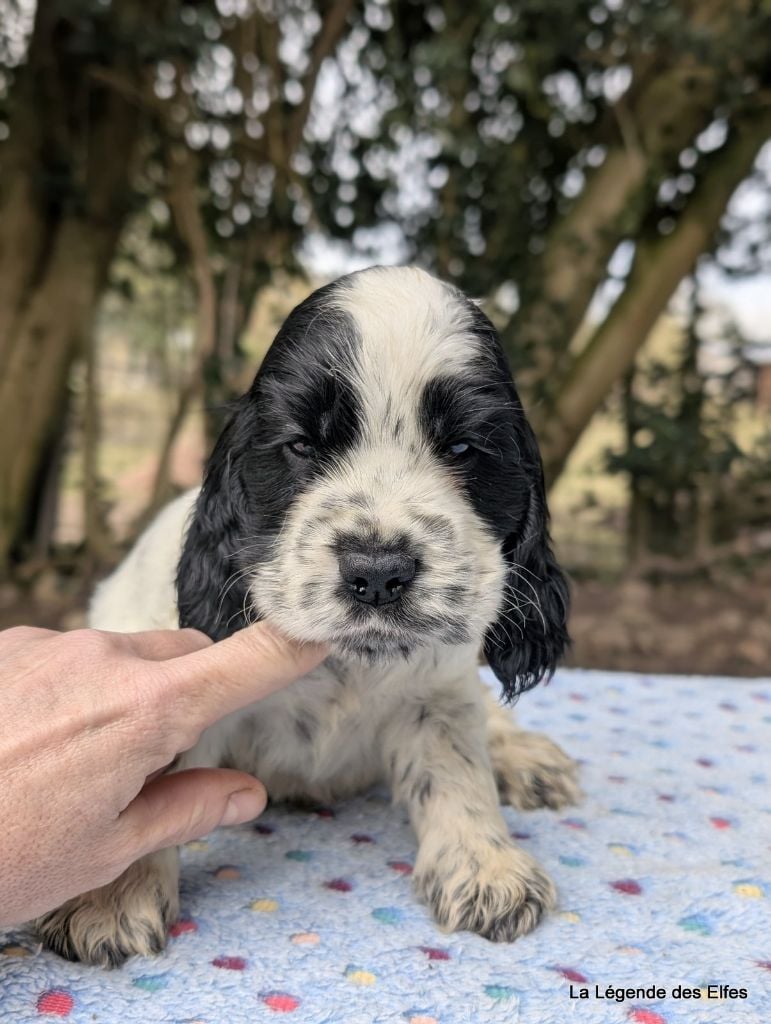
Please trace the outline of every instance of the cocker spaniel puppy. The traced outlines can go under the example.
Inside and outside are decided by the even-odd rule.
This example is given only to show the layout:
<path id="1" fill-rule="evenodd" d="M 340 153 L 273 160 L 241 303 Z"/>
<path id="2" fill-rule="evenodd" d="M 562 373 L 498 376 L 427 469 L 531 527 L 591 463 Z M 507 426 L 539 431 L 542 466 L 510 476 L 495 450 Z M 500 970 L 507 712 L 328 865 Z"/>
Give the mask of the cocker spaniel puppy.
<path id="1" fill-rule="evenodd" d="M 523 413 L 494 326 L 464 295 L 416 268 L 375 268 L 350 275 L 313 293 L 290 314 L 210 457 L 201 491 L 185 495 L 166 507 L 92 601 L 91 625 L 121 631 L 190 625 L 218 640 L 260 618 L 296 639 L 329 643 L 332 655 L 306 678 L 210 728 L 175 767 L 228 765 L 255 773 L 275 800 L 333 802 L 385 780 L 411 819 L 418 840 L 414 885 L 442 928 L 471 930 L 494 941 L 510 941 L 532 929 L 555 900 L 554 886 L 538 864 L 511 840 L 498 800 L 520 808 L 559 807 L 576 797 L 575 764 L 546 737 L 518 730 L 512 718 L 493 701 L 477 677 L 481 647 L 508 700 L 552 672 L 566 642 L 567 587 L 550 548 L 541 463 L 536 441 Z M 168 849 L 140 860 L 111 885 L 72 900 L 37 923 L 47 945 L 71 958 L 114 966 L 130 955 L 159 952 L 178 909 L 178 854 Z"/>

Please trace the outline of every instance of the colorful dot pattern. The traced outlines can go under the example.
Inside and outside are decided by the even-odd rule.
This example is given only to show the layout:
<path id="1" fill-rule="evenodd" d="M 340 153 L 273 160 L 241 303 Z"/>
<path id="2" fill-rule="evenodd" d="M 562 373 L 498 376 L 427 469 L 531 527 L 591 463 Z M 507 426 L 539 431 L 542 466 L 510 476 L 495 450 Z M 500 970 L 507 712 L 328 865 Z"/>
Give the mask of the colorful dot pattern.
<path id="1" fill-rule="evenodd" d="M 303 1024 L 559 1024 L 573 1019 L 592 1024 L 763 1024 L 771 1019 L 771 682 L 562 671 L 549 685 L 523 697 L 516 710 L 522 726 L 547 732 L 582 762 L 583 804 L 562 811 L 504 812 L 512 837 L 547 868 L 559 887 L 559 908 L 534 932 L 511 946 L 491 944 L 473 934 L 443 934 L 411 893 L 416 842 L 402 812 L 380 790 L 343 804 L 300 811 L 270 808 L 256 825 L 218 831 L 184 849 L 181 915 L 160 958 L 135 959 L 118 971 L 107 972 L 69 963 L 40 950 L 30 929 L 0 931 L 0 1020 L 23 1024 L 57 1020 L 80 1024 L 136 1020 L 146 1024 L 251 1024 L 282 1019 Z M 569 988 L 617 986 L 681 985 L 706 992 L 710 983 L 747 988 L 747 1000 L 570 1001 Z"/>

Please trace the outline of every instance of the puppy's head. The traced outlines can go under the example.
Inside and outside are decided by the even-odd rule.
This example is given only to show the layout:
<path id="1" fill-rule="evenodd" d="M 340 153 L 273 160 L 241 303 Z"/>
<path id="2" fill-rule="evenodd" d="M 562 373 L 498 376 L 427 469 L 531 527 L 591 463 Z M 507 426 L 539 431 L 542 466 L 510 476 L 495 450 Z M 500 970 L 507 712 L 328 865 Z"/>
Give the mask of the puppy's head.
<path id="1" fill-rule="evenodd" d="M 511 698 L 553 670 L 566 642 L 567 587 L 549 546 L 542 470 L 537 446 L 516 394 L 494 327 L 476 306 L 452 288 L 413 268 L 374 268 L 344 278 L 314 293 L 292 312 L 278 334 L 256 378 L 215 447 L 185 543 L 178 574 L 180 621 L 219 639 L 261 617 L 296 639 L 327 642 L 338 655 L 382 659 L 407 655 L 418 646 L 484 642 L 486 657 Z"/>

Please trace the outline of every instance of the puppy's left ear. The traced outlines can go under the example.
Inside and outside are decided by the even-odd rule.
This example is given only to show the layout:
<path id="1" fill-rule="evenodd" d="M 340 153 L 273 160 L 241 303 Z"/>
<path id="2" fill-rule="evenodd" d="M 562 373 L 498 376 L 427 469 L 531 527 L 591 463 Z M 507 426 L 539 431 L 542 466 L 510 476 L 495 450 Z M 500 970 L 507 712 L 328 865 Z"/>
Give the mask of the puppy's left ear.
<path id="1" fill-rule="evenodd" d="M 553 554 L 548 531 L 548 514 L 541 461 L 532 429 L 525 423 L 526 448 L 531 454 L 528 476 L 530 481 L 529 503 L 523 527 L 504 541 L 503 552 L 508 568 L 501 611 L 497 620 L 488 630 L 484 643 L 484 652 L 489 665 L 502 684 L 504 696 L 509 702 L 553 673 L 559 660 L 569 643 L 567 624 L 569 609 L 569 591 L 566 579 Z"/>
<path id="2" fill-rule="evenodd" d="M 247 414 L 238 410 L 219 437 L 205 470 L 204 479 L 185 538 L 177 573 L 177 592 L 180 628 L 191 627 L 202 631 L 216 642 L 247 626 L 247 589 L 249 580 L 244 577 L 242 553 L 249 537 L 246 493 L 241 481 L 240 463 L 241 451 L 240 437 L 245 433 L 243 422 Z"/>

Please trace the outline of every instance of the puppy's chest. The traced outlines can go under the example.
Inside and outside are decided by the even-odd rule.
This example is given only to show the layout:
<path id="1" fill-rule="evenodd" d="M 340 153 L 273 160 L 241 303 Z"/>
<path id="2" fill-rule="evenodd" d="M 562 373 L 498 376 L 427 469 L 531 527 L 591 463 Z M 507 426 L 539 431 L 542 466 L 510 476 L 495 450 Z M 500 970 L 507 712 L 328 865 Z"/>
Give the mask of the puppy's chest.
<path id="1" fill-rule="evenodd" d="M 221 738 L 225 763 L 257 774 L 267 785 L 269 792 L 294 788 L 289 780 L 308 783 L 330 783 L 346 778 L 345 789 L 357 789 L 353 779 L 366 786 L 381 775 L 380 737 L 398 708 L 398 686 L 387 686 L 388 681 L 363 674 L 336 674 L 324 668 L 289 688 L 247 709 L 232 722 Z"/>

